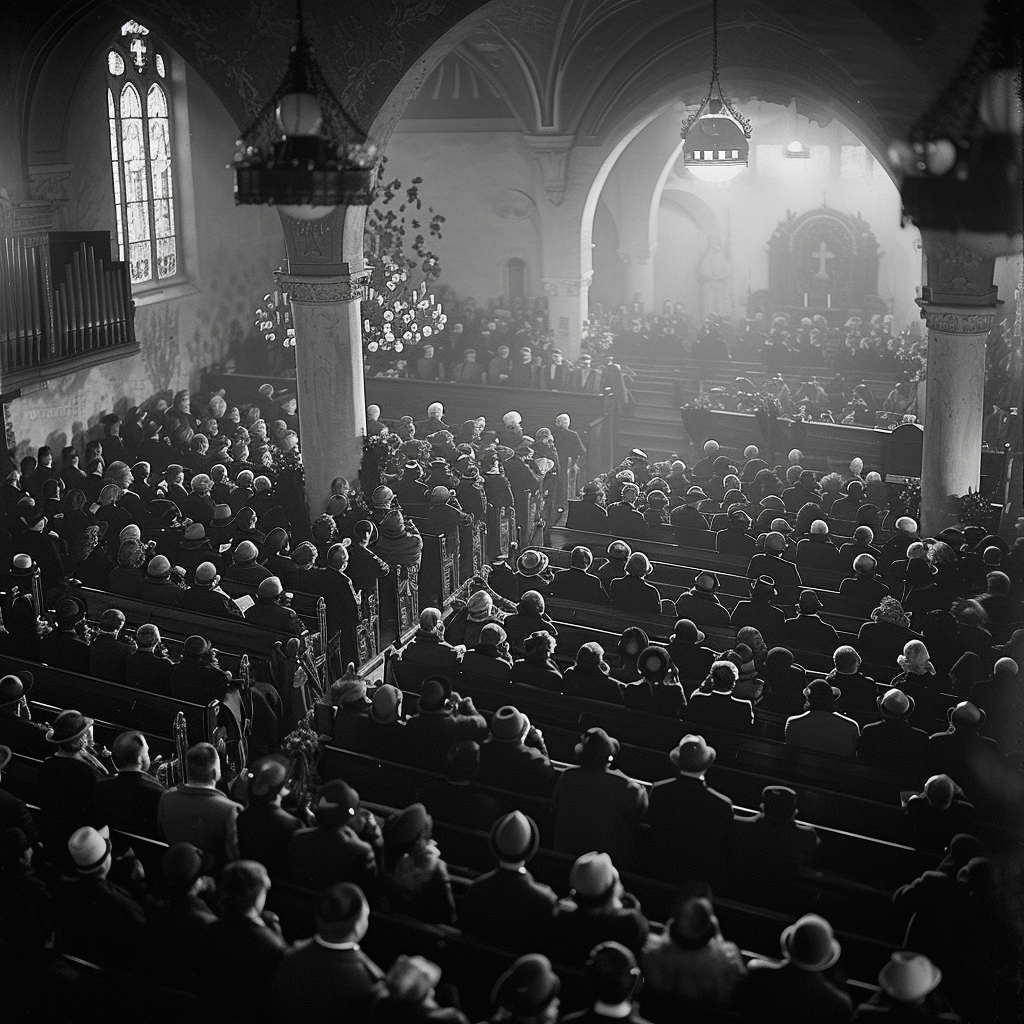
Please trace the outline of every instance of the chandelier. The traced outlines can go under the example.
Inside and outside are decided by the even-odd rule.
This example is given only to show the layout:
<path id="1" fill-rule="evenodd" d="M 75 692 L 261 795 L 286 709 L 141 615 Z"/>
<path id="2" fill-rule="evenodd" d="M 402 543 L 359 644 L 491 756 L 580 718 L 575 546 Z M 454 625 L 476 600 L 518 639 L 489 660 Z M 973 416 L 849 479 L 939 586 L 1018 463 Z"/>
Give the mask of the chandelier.
<path id="1" fill-rule="evenodd" d="M 718 26 L 717 22 L 718 0 L 713 0 L 712 71 L 708 92 L 696 112 L 682 124 L 681 135 L 684 143 L 683 150 L 684 166 L 700 179 L 712 182 L 727 181 L 741 173 L 747 167 L 752 126 L 732 105 L 722 92 L 718 72 Z"/>
<path id="2" fill-rule="evenodd" d="M 911 130 L 907 139 L 894 142 L 888 151 L 889 162 L 902 175 L 901 194 L 904 221 L 910 220 L 924 233 L 949 238 L 985 256 L 1011 255 L 1022 250 L 1022 137 L 1020 12 L 1017 0 L 989 0 L 985 25 L 964 65 Z"/>
<path id="3" fill-rule="evenodd" d="M 298 39 L 290 52 L 286 76 L 240 139 L 233 159 L 235 204 L 275 204 L 288 216 L 301 220 L 318 220 L 339 205 L 369 205 L 374 194 L 378 150 L 338 101 L 323 75 L 304 32 L 301 0 L 297 0 Z"/>

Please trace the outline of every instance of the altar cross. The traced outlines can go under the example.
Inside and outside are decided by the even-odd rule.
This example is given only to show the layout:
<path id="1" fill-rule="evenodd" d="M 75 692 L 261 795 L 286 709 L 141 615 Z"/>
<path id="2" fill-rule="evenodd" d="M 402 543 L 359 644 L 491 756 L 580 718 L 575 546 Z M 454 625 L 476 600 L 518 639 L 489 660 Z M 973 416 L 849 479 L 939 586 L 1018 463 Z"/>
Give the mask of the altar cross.
<path id="1" fill-rule="evenodd" d="M 134 62 L 141 73 L 143 69 L 145 62 L 145 55 L 147 51 L 147 47 L 140 37 L 135 37 L 132 41 L 129 48 L 133 55 Z"/>
<path id="2" fill-rule="evenodd" d="M 827 269 L 827 261 L 834 258 L 834 254 L 828 251 L 824 240 L 822 240 L 818 250 L 810 255 L 818 260 L 819 266 L 814 279 L 821 280 L 828 280 L 829 276 Z"/>

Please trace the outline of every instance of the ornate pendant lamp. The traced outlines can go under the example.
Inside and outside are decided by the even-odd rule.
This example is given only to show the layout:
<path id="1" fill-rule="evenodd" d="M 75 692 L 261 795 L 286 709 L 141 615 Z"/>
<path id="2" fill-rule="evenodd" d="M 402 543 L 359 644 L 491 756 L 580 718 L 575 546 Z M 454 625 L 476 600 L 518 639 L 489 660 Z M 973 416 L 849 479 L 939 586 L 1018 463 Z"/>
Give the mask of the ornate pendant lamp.
<path id="1" fill-rule="evenodd" d="M 684 166 L 700 179 L 712 182 L 727 181 L 741 173 L 747 167 L 752 126 L 732 105 L 722 92 L 718 74 L 718 27 L 717 22 L 718 0 L 713 0 L 712 73 L 708 92 L 697 111 L 682 124 Z"/>
<path id="2" fill-rule="evenodd" d="M 285 78 L 238 142 L 233 161 L 235 204 L 267 204 L 279 206 L 288 216 L 301 220 L 318 220 L 339 205 L 368 205 L 374 197 L 378 150 L 337 99 L 323 75 L 304 32 L 301 0 L 297 0 L 298 41 L 291 49 Z"/>
<path id="3" fill-rule="evenodd" d="M 892 143 L 888 156 L 893 167 L 903 175 L 901 190 L 904 221 L 910 220 L 924 233 L 943 236 L 985 256 L 1011 255 L 1022 250 L 1022 174 L 1021 23 L 1019 0 L 989 0 L 986 23 L 965 64 L 909 133 L 908 139 Z"/>

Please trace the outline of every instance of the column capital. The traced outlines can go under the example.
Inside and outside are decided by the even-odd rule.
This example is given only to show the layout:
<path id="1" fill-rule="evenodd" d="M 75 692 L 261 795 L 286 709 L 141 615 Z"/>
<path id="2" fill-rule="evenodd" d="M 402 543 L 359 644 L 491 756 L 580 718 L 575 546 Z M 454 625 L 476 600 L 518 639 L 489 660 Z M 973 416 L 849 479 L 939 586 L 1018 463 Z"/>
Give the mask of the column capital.
<path id="1" fill-rule="evenodd" d="M 567 296 L 572 297 L 581 295 L 585 290 L 589 289 L 593 276 L 593 270 L 578 278 L 560 277 L 544 277 L 542 281 L 545 291 L 550 296 Z"/>
<path id="2" fill-rule="evenodd" d="M 362 300 L 365 296 L 366 284 L 371 275 L 371 269 L 365 268 L 349 273 L 322 276 L 290 274 L 279 270 L 275 275 L 282 288 L 287 291 L 292 302 L 310 304 L 326 304 L 357 300 Z"/>
<path id="3" fill-rule="evenodd" d="M 915 300 L 922 310 L 921 314 L 929 330 L 945 334 L 962 335 L 970 335 L 987 334 L 991 329 L 1002 302 L 984 306 L 959 306 L 938 304 L 918 299 Z"/>
<path id="4" fill-rule="evenodd" d="M 568 156 L 574 142 L 574 136 L 570 135 L 523 136 L 525 143 L 538 159 L 542 174 L 543 186 L 550 202 L 557 207 L 565 197 Z"/>
<path id="5" fill-rule="evenodd" d="M 645 266 L 653 257 L 655 252 L 655 248 L 626 248 L 617 250 L 618 259 L 625 265 L 630 265 Z"/>

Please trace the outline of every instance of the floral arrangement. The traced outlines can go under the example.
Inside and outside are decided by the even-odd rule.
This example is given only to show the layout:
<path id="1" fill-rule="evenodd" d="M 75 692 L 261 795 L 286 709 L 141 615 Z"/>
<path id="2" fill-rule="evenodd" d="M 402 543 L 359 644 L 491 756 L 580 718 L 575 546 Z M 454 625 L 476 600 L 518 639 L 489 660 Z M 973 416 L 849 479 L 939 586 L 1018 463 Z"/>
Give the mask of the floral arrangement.
<path id="1" fill-rule="evenodd" d="M 256 311 L 254 324 L 268 345 L 279 341 L 285 348 L 295 348 L 295 333 L 288 296 L 279 290 L 264 295 L 262 304 Z"/>
<path id="2" fill-rule="evenodd" d="M 604 354 L 610 350 L 615 341 L 616 336 L 609 323 L 605 320 L 592 317 L 583 322 L 581 346 L 582 350 L 587 351 L 596 356 Z"/>
<path id="3" fill-rule="evenodd" d="M 977 526 L 988 529 L 990 525 L 992 516 L 991 502 L 979 492 L 969 489 L 967 494 L 963 496 L 952 496 L 950 501 L 959 521 L 964 527 Z"/>
<path id="4" fill-rule="evenodd" d="M 920 522 L 921 490 L 920 484 L 908 483 L 897 491 L 892 500 L 893 512 L 898 516 L 908 516 L 916 521 Z"/>
<path id="5" fill-rule="evenodd" d="M 291 763 L 290 786 L 300 805 L 306 797 L 320 782 L 318 763 L 321 751 L 321 740 L 313 724 L 314 709 L 312 707 L 300 723 L 283 739 L 282 750 L 288 757 Z"/>

